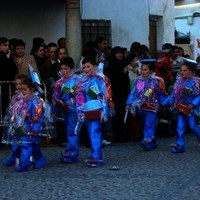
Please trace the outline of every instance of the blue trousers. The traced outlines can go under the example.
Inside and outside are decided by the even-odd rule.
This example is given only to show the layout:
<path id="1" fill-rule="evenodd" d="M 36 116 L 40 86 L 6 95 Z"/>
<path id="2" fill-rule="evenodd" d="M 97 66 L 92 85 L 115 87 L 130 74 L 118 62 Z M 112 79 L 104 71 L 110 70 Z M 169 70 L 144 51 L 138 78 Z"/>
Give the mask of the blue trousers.
<path id="1" fill-rule="evenodd" d="M 102 139 L 101 126 L 101 121 L 99 120 L 90 120 L 86 121 L 88 135 L 91 145 L 91 152 L 90 157 L 95 159 L 102 160 L 102 147 L 101 143 Z"/>
<path id="2" fill-rule="evenodd" d="M 157 123 L 157 113 L 153 112 L 149 112 L 141 111 L 140 114 L 141 119 L 142 119 L 143 135 L 144 139 L 152 139 L 155 135 L 155 130 Z"/>
<path id="3" fill-rule="evenodd" d="M 65 119 L 65 123 L 66 141 L 67 141 L 66 143 L 65 152 L 67 152 L 74 156 L 78 158 L 79 154 L 79 141 L 80 135 L 79 137 L 80 131 L 79 132 L 78 130 L 76 135 L 74 132 L 77 122 L 77 113 L 75 112 L 70 112 L 66 114 Z M 80 129 L 81 127 L 81 123 L 79 128 Z"/>
<path id="4" fill-rule="evenodd" d="M 178 114 L 177 117 L 177 134 L 176 143 L 179 145 L 183 145 L 183 146 L 185 145 L 184 136 L 186 129 L 186 124 L 188 124 L 190 129 L 191 129 L 192 133 L 194 133 L 197 138 L 197 139 L 200 143 L 200 127 L 198 127 L 197 120 L 195 116 L 193 115 L 186 115 Z"/>

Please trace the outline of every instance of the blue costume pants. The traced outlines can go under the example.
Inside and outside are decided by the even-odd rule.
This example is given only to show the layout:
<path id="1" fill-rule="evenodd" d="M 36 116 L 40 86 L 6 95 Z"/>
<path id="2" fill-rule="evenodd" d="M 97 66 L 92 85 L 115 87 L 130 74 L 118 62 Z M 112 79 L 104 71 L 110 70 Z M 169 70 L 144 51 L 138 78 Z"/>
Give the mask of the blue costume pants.
<path id="1" fill-rule="evenodd" d="M 77 122 L 77 113 L 75 112 L 68 112 L 65 117 L 65 123 L 66 139 L 67 143 L 66 144 L 65 152 L 67 152 L 71 154 L 73 156 L 77 158 L 78 158 L 79 154 L 79 136 L 80 130 L 79 132 L 78 130 L 76 135 L 74 132 Z M 81 123 L 79 128 L 80 129 L 81 127 Z"/>
<path id="2" fill-rule="evenodd" d="M 87 128 L 88 135 L 91 145 L 91 153 L 90 157 L 95 159 L 102 160 L 102 148 L 101 143 L 102 139 L 101 128 L 101 121 L 99 120 L 88 120 L 87 122 L 86 120 Z"/>
<path id="3" fill-rule="evenodd" d="M 193 115 L 186 115 L 178 114 L 177 119 L 177 135 L 176 142 L 179 146 L 180 145 L 184 146 L 185 145 L 184 136 L 186 129 L 186 124 L 188 124 L 190 129 L 191 129 L 192 133 L 194 133 L 200 143 L 200 127 L 198 127 L 197 120 L 195 116 Z"/>
<path id="4" fill-rule="evenodd" d="M 153 112 L 149 112 L 141 111 L 140 114 L 140 116 L 142 120 L 143 133 L 144 139 L 151 139 L 153 138 L 155 134 L 155 130 L 157 123 L 157 113 Z"/>

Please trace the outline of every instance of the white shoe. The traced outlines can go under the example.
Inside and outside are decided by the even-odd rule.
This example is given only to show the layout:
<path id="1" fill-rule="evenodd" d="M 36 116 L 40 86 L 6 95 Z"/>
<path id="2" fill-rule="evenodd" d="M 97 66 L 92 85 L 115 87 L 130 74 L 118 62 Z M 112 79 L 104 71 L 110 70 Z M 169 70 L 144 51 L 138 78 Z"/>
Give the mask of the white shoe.
<path id="1" fill-rule="evenodd" d="M 105 146 L 112 144 L 111 143 L 111 142 L 106 140 L 102 140 L 101 144 Z"/>

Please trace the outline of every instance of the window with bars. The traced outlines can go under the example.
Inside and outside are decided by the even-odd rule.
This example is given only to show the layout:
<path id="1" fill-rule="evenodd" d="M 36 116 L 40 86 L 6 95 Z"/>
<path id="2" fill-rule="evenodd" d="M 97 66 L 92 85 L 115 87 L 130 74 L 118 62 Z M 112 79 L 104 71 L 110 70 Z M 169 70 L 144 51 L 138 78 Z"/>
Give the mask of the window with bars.
<path id="1" fill-rule="evenodd" d="M 104 36 L 108 42 L 108 46 L 112 47 L 111 32 L 111 20 L 99 20 L 86 19 L 82 20 L 82 46 L 84 46 L 84 44 L 90 41 L 92 41 L 94 42 L 97 36 Z"/>

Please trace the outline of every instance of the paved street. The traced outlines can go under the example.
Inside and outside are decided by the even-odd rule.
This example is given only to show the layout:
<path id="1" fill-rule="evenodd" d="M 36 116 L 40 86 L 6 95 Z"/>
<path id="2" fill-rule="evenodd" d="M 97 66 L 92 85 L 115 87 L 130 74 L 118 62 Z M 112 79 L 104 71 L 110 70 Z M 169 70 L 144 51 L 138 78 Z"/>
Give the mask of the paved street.
<path id="1" fill-rule="evenodd" d="M 27 172 L 21 173 L 14 172 L 12 167 L 0 166 L 1 173 L 0 178 L 0 199 L 5 200 L 22 200 L 43 199 L 60 200 L 64 199 L 77 200 L 81 200 L 85 199 L 90 200 L 177 200 L 200 200 L 200 149 L 195 148 L 195 138 L 192 134 L 186 135 L 186 152 L 183 154 L 171 154 L 169 145 L 174 142 L 175 137 L 158 139 L 158 149 L 150 152 L 144 152 L 136 142 L 113 144 L 103 149 L 105 163 L 102 167 L 96 168 L 87 167 L 83 161 L 88 155 L 91 150 L 82 146 L 80 150 L 80 162 L 75 164 L 63 164 L 59 162 L 59 157 L 62 147 L 41 147 L 48 160 L 46 167 L 39 170 L 32 169 Z M 9 151 L 7 148 L 0 151 L 0 159 L 2 160 L 8 157 Z M 119 167 L 119 170 L 109 170 L 114 166 Z"/>

